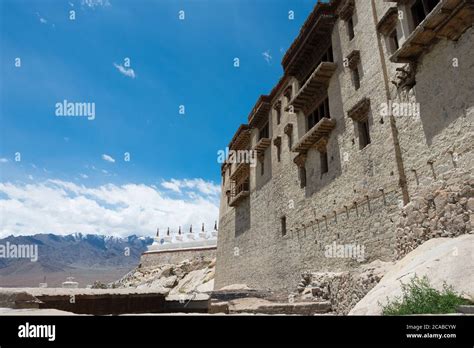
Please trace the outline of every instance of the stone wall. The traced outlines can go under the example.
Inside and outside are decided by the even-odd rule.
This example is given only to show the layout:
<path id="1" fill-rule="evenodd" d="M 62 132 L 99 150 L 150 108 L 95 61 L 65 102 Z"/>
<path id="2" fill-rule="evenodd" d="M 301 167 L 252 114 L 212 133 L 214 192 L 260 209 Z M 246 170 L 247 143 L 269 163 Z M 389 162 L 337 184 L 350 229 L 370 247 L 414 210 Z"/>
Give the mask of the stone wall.
<path id="1" fill-rule="evenodd" d="M 462 76 L 474 76 L 474 64 L 469 52 L 474 50 L 473 29 L 469 29 L 457 42 L 442 41 L 431 49 L 418 63 L 417 85 L 409 92 L 399 92 L 391 82 L 400 64 L 391 64 L 385 40 L 377 34 L 375 25 L 391 4 L 376 1 L 377 18 L 375 19 L 371 0 L 356 1 L 355 24 L 355 39 L 348 40 L 345 21 L 338 20 L 332 34 L 333 53 L 337 68 L 329 83 L 328 94 L 332 119 L 336 121 L 336 127 L 330 135 L 327 147 L 329 171 L 322 174 L 319 152 L 310 148 L 306 162 L 307 186 L 301 189 L 297 166 L 293 162 L 296 153 L 290 151 L 288 144 L 289 138 L 282 130 L 289 123 L 293 123 L 292 141 L 294 145 L 304 133 L 304 115 L 284 112 L 279 126 L 271 113 L 270 126 L 270 137 L 282 136 L 281 161 L 277 159 L 274 145 L 266 150 L 265 159 L 271 158 L 271 169 L 261 178 L 259 169 L 251 168 L 250 196 L 235 209 L 227 205 L 224 194 L 229 184 L 229 172 L 225 173 L 220 213 L 220 226 L 217 252 L 216 289 L 234 283 L 245 283 L 254 288 L 264 288 L 294 290 L 302 274 L 308 270 L 322 272 L 326 271 L 345 272 L 359 266 L 362 262 L 349 258 L 333 258 L 325 256 L 325 248 L 335 242 L 342 245 L 355 244 L 365 247 L 364 264 L 375 260 L 390 261 L 396 259 L 402 249 L 411 248 L 400 244 L 400 229 L 416 227 L 403 225 L 399 220 L 404 204 L 400 183 L 401 174 L 406 174 L 408 194 L 413 198 L 436 183 L 443 173 L 451 172 L 453 184 L 463 186 L 468 172 L 474 167 L 472 151 L 473 147 L 474 91 L 472 79 L 455 78 Z M 370 98 L 369 122 L 371 142 L 366 148 L 360 149 L 356 123 L 346 113 L 364 97 Z M 381 114 L 381 106 L 389 99 L 396 101 L 413 101 L 421 103 L 421 117 L 398 117 L 392 122 Z M 360 50 L 361 88 L 355 91 L 350 72 L 343 64 L 344 58 L 354 50 Z M 395 140 L 399 140 L 401 154 L 399 160 L 404 166 L 404 172 L 400 172 L 395 153 Z M 449 67 L 454 55 L 463 66 L 454 71 Z M 287 235 L 282 234 L 281 217 L 286 217 Z M 385 75 L 379 51 L 379 41 L 387 71 Z M 283 105 L 288 101 L 278 93 L 273 102 L 281 100 Z M 472 226 L 464 224 L 464 234 Z"/>
<path id="2" fill-rule="evenodd" d="M 202 257 L 211 259 L 215 258 L 216 254 L 216 248 L 184 250 L 172 250 L 163 252 L 146 252 L 142 254 L 140 262 L 140 268 L 155 267 L 164 265 L 169 264 L 178 264 L 185 260 L 189 260 Z"/>

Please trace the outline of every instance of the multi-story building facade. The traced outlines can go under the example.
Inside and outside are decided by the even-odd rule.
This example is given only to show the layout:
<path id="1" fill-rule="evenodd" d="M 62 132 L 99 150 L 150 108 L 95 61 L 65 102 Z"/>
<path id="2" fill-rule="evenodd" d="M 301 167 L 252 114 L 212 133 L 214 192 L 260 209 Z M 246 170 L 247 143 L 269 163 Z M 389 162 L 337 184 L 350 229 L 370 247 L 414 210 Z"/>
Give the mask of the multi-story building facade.
<path id="1" fill-rule="evenodd" d="M 358 264 L 375 260 L 394 260 L 397 256 L 397 226 L 401 212 L 420 189 L 434 183 L 443 172 L 464 173 L 473 169 L 474 77 L 474 32 L 473 27 L 474 1 L 470 0 L 334 0 L 327 3 L 318 3 L 282 60 L 284 74 L 271 93 L 260 97 L 244 125 L 237 130 L 228 148 L 238 152 L 253 150 L 256 162 L 230 160 L 222 166 L 222 193 L 220 209 L 220 225 L 217 251 L 216 288 L 235 283 L 244 283 L 257 288 L 293 289 L 305 270 L 333 271 L 350 269 Z M 332 243 L 363 246 L 364 259 L 329 257 L 325 252 Z M 463 228 L 470 229 L 468 220 Z"/>

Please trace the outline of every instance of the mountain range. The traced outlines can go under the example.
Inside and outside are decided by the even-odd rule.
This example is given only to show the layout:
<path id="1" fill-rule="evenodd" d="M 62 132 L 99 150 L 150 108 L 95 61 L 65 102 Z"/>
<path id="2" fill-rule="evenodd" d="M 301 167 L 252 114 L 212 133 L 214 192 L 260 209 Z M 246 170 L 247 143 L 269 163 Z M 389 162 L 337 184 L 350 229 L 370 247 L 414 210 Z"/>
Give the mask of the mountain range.
<path id="1" fill-rule="evenodd" d="M 96 281 L 109 282 L 117 279 L 138 265 L 140 256 L 153 241 L 151 237 L 141 237 L 133 235 L 124 238 L 92 234 L 76 233 L 64 236 L 52 234 L 39 234 L 28 236 L 9 236 L 0 240 L 0 248 L 8 246 L 27 245 L 37 246 L 38 258 L 36 262 L 23 258 L 7 258 L 0 256 L 0 287 L 29 286 L 37 286 L 41 282 L 46 282 L 50 286 L 59 286 L 69 275 L 79 282 L 81 287 Z"/>

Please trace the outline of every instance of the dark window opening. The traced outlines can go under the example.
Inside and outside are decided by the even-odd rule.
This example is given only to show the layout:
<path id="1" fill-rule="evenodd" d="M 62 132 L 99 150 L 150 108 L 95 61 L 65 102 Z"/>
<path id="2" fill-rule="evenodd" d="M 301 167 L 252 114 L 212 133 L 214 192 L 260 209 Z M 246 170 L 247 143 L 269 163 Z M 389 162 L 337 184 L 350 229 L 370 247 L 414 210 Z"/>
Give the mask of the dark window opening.
<path id="1" fill-rule="evenodd" d="M 307 120 L 307 131 L 308 131 L 312 128 L 323 118 L 330 118 L 329 101 L 327 97 L 326 98 L 319 106 L 315 108 L 315 110 L 308 115 Z"/>
<path id="2" fill-rule="evenodd" d="M 305 167 L 301 167 L 299 168 L 300 184 L 300 188 L 305 188 L 306 186 L 306 171 Z"/>
<path id="3" fill-rule="evenodd" d="M 352 74 L 353 82 L 355 90 L 358 90 L 360 87 L 360 80 L 359 67 L 357 66 L 352 70 Z"/>
<path id="4" fill-rule="evenodd" d="M 414 25 L 416 28 L 429 14 L 436 6 L 438 4 L 440 0 L 418 0 L 412 5 L 411 10 Z"/>
<path id="5" fill-rule="evenodd" d="M 286 223 L 286 217 L 284 216 L 280 218 L 281 224 L 281 230 L 282 236 L 285 236 L 287 234 Z"/>
<path id="6" fill-rule="evenodd" d="M 268 122 L 260 129 L 259 134 L 259 140 L 263 139 L 264 138 L 269 138 L 269 124 Z"/>
<path id="7" fill-rule="evenodd" d="M 389 44 L 391 53 L 393 53 L 399 49 L 399 45 L 397 31 L 395 28 L 389 36 Z"/>
<path id="8" fill-rule="evenodd" d="M 288 145 L 290 152 L 292 148 L 292 135 L 290 134 L 288 134 Z"/>
<path id="9" fill-rule="evenodd" d="M 261 176 L 263 176 L 265 172 L 264 165 L 264 161 L 261 161 L 260 163 L 261 173 L 260 171 Z"/>
<path id="10" fill-rule="evenodd" d="M 277 145 L 277 161 L 280 162 L 281 160 L 281 145 L 279 145 L 281 144 Z"/>
<path id="11" fill-rule="evenodd" d="M 353 18 L 351 17 L 347 22 L 347 31 L 350 42 L 355 36 L 354 27 Z"/>
<path id="12" fill-rule="evenodd" d="M 276 109 L 276 115 L 277 121 L 277 125 L 279 125 L 281 121 L 281 106 L 278 106 L 274 109 Z"/>
<path id="13" fill-rule="evenodd" d="M 320 152 L 321 171 L 321 174 L 327 173 L 329 169 L 328 161 L 328 157 L 326 152 Z"/>
<path id="14" fill-rule="evenodd" d="M 367 121 L 358 122 L 358 126 L 359 140 L 360 149 L 364 148 L 371 143 L 369 127 L 368 121 L 366 120 Z"/>
<path id="15" fill-rule="evenodd" d="M 323 56 L 321 60 L 321 62 L 334 62 L 332 46 L 330 46 Z"/>

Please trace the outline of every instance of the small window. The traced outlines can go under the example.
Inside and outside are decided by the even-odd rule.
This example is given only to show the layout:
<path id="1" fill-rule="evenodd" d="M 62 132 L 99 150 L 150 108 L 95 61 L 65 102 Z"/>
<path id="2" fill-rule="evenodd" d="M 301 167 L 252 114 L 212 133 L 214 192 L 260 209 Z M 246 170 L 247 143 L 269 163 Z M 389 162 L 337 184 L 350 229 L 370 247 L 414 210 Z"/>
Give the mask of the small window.
<path id="1" fill-rule="evenodd" d="M 288 147 L 291 152 L 292 146 L 293 145 L 292 142 L 293 138 L 292 140 L 292 134 L 290 134 L 292 133 L 288 134 Z"/>
<path id="2" fill-rule="evenodd" d="M 390 34 L 388 38 L 390 52 L 393 54 L 394 53 L 399 49 L 399 45 L 397 31 L 395 28 Z"/>
<path id="3" fill-rule="evenodd" d="M 359 68 L 357 65 L 352 71 L 352 75 L 353 83 L 355 90 L 358 90 L 360 87 L 360 77 Z"/>
<path id="4" fill-rule="evenodd" d="M 347 27 L 347 31 L 348 35 L 350 41 L 355 37 L 354 28 L 353 18 L 351 17 L 346 23 Z"/>
<path id="5" fill-rule="evenodd" d="M 286 216 L 284 216 L 280 218 L 281 226 L 281 230 L 282 236 L 286 236 L 287 232 L 286 225 Z"/>
<path id="6" fill-rule="evenodd" d="M 277 147 L 277 161 L 280 162 L 281 160 L 281 144 L 279 144 L 275 147 Z"/>
<path id="7" fill-rule="evenodd" d="M 277 125 L 279 125 L 281 122 L 281 105 L 277 105 L 275 108 L 276 112 Z"/>
<path id="8" fill-rule="evenodd" d="M 269 138 L 269 124 L 268 122 L 260 129 L 259 134 L 259 140 L 263 139 L 264 138 Z"/>
<path id="9" fill-rule="evenodd" d="M 264 163 L 264 161 L 261 161 L 260 164 L 261 171 L 260 172 L 261 176 L 263 176 L 265 172 Z"/>
<path id="10" fill-rule="evenodd" d="M 305 188 L 306 186 L 306 171 L 305 167 L 299 167 L 300 184 L 300 188 Z"/>
<path id="11" fill-rule="evenodd" d="M 328 157 L 326 152 L 320 152 L 320 156 L 321 170 L 321 174 L 327 173 L 329 169 L 328 164 Z"/>
<path id="12" fill-rule="evenodd" d="M 368 121 L 366 120 L 367 121 L 358 122 L 358 126 L 359 140 L 360 149 L 364 148 L 371 143 L 369 127 Z"/>

